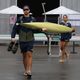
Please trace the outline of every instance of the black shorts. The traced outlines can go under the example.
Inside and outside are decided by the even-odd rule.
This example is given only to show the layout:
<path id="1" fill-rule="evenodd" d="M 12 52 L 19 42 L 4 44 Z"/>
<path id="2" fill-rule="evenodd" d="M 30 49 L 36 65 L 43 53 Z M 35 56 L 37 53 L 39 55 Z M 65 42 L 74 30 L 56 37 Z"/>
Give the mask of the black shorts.
<path id="1" fill-rule="evenodd" d="M 69 42 L 69 39 L 63 39 L 59 40 L 62 41 Z"/>
<path id="2" fill-rule="evenodd" d="M 33 52 L 33 47 L 34 41 L 30 41 L 26 42 L 20 42 L 20 45 L 21 53 L 25 53 L 25 52 L 29 51 Z"/>

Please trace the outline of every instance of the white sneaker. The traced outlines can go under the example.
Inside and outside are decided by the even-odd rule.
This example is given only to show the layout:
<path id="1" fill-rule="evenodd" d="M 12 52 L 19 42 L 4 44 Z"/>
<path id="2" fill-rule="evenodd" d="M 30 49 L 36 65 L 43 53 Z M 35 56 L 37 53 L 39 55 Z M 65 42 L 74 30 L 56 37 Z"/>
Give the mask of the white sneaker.
<path id="1" fill-rule="evenodd" d="M 64 60 L 62 59 L 59 60 L 60 63 L 64 63 Z"/>
<path id="2" fill-rule="evenodd" d="M 27 72 L 24 72 L 24 76 L 27 76 Z"/>

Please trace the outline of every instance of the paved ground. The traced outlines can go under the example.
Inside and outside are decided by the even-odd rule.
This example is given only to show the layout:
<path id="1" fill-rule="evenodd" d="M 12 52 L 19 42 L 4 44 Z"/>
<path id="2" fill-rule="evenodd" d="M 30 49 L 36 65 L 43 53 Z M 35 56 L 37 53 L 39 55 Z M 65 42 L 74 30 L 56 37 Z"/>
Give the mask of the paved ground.
<path id="1" fill-rule="evenodd" d="M 80 47 L 76 47 L 76 50 L 77 54 L 71 54 L 70 57 L 69 61 L 68 61 L 63 64 L 59 63 L 59 57 L 51 57 L 47 55 L 47 47 L 41 46 L 37 46 L 39 47 L 34 47 L 33 60 L 32 75 L 32 80 L 80 80 Z M 20 53 L 20 51 L 19 49 L 16 55 L 15 53 L 15 55 L 10 52 L 7 52 L 7 46 L 0 46 L 0 80 L 27 80 L 26 77 L 23 76 L 23 73 L 24 69 L 22 63 L 22 57 Z M 57 46 L 53 46 L 52 49 L 52 55 L 58 55 L 59 49 L 59 47 Z M 69 52 L 73 51 L 72 50 L 72 47 L 67 47 L 69 48 Z"/>

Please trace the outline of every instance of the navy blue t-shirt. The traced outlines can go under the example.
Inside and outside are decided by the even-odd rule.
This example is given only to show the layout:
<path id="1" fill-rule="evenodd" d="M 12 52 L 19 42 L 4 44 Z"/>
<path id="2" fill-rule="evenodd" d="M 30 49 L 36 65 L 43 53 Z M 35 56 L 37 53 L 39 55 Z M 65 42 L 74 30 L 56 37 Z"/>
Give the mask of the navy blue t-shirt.
<path id="1" fill-rule="evenodd" d="M 15 36 L 18 32 L 19 36 L 19 41 L 23 42 L 26 41 L 24 42 L 29 41 L 33 41 L 34 39 L 34 35 L 32 34 L 36 33 L 40 33 L 42 31 L 38 29 L 33 29 L 23 27 L 25 26 L 18 25 L 18 26 L 15 24 L 12 30 L 11 37 L 11 38 L 15 38 Z M 34 17 L 31 16 L 27 17 L 22 16 L 18 18 L 16 22 L 17 23 L 22 23 L 31 22 L 35 22 L 36 21 Z M 23 33 L 24 33 L 24 34 L 23 35 Z"/>
<path id="2" fill-rule="evenodd" d="M 69 32 L 65 33 L 61 33 L 61 40 L 69 40 L 71 38 L 72 34 Z M 62 22 L 59 24 L 64 25 L 68 27 L 71 27 L 71 24 L 68 22 L 64 23 L 66 22 Z"/>

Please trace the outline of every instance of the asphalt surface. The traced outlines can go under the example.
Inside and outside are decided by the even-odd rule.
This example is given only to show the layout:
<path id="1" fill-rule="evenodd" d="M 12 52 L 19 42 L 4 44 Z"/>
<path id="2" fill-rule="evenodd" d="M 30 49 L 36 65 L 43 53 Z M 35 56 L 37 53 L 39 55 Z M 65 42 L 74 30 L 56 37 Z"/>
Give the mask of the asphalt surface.
<path id="1" fill-rule="evenodd" d="M 31 80 L 80 80 L 80 47 L 76 47 L 76 49 L 75 49 L 77 53 L 76 54 L 72 53 L 70 53 L 70 59 L 64 63 L 63 64 L 59 63 L 59 57 L 52 56 L 48 56 L 47 53 L 47 47 L 45 46 L 36 46 L 34 47 L 33 58 L 32 74 L 32 76 Z M 12 54 L 12 52 L 8 52 L 7 50 L 7 46 L 6 45 L 4 46 L 5 45 L 0 45 L 0 80 L 28 80 L 23 74 L 24 70 L 22 62 L 22 54 L 21 56 L 20 51 L 19 48 L 16 54 Z M 51 51 L 52 55 L 59 55 L 59 47 L 57 46 L 53 46 Z M 72 52 L 72 47 L 71 47 L 66 48 L 70 51 L 68 52 Z"/>

